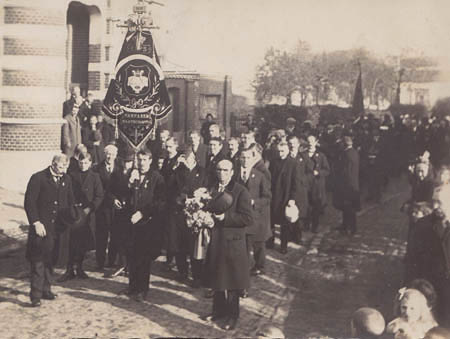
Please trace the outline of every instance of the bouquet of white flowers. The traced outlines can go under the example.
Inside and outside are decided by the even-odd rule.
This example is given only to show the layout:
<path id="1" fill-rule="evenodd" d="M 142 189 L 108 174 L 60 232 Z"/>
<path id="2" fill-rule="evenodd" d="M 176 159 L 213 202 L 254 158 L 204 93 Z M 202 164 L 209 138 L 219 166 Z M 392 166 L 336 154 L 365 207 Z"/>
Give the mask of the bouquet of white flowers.
<path id="1" fill-rule="evenodd" d="M 194 256 L 195 259 L 204 259 L 206 254 L 206 250 L 210 240 L 210 232 L 214 225 L 214 220 L 212 214 L 204 209 L 212 199 L 212 198 L 209 192 L 206 188 L 202 187 L 193 192 L 193 197 L 187 197 L 184 202 L 184 208 L 183 210 L 186 217 L 186 223 L 196 237 L 195 239 Z"/>

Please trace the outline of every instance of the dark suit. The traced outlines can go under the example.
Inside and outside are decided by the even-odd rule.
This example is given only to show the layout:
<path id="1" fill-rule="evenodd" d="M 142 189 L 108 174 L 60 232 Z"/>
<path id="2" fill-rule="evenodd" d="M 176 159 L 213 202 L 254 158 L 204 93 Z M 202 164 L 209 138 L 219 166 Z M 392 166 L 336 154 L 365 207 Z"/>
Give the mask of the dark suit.
<path id="1" fill-rule="evenodd" d="M 178 158 L 181 154 L 177 153 L 173 158 L 165 158 L 160 172 L 164 179 L 166 193 L 167 195 L 167 210 L 163 217 L 163 222 L 166 224 L 164 241 L 165 247 L 167 251 L 167 262 L 171 263 L 177 251 L 176 245 L 177 241 L 177 231 L 178 229 L 177 222 L 180 218 L 179 210 L 177 213 L 173 213 L 176 205 L 176 199 L 179 194 L 181 189 L 176 174 L 176 169 L 178 165 Z"/>
<path id="2" fill-rule="evenodd" d="M 261 172 L 254 168 L 250 169 L 248 180 L 245 183 L 241 173 L 241 169 L 237 170 L 238 176 L 238 182 L 242 184 L 249 192 L 252 202 L 252 216 L 253 222 L 246 230 L 248 243 L 247 244 L 249 252 L 252 247 L 254 253 L 253 257 L 255 262 L 254 268 L 259 269 L 264 269 L 265 263 L 265 241 L 270 238 L 272 234 L 270 226 L 270 210 L 271 192 L 270 183 Z"/>
<path id="3" fill-rule="evenodd" d="M 337 179 L 335 184 L 334 201 L 334 205 L 343 212 L 343 230 L 348 230 L 353 233 L 356 232 L 356 212 L 360 206 L 359 183 L 359 155 L 357 151 L 351 147 L 342 152 L 341 156 L 338 162 L 337 172 L 336 175 Z"/>
<path id="4" fill-rule="evenodd" d="M 85 223 L 78 228 L 70 230 L 69 255 L 68 268 L 72 268 L 74 264 L 78 264 L 78 269 L 81 269 L 81 266 L 84 259 L 85 251 L 95 248 L 95 212 L 99 207 L 103 201 L 104 193 L 101 181 L 99 175 L 90 169 L 85 172 L 81 172 L 80 170 L 72 172 L 71 175 L 75 200 L 75 203 L 82 207 L 83 209 L 89 207 L 91 211 L 87 217 Z"/>
<path id="5" fill-rule="evenodd" d="M 130 254 L 129 261 L 129 290 L 130 294 L 141 293 L 147 294 L 149 287 L 151 261 L 157 258 L 160 254 L 162 238 L 161 225 L 159 222 L 160 217 L 164 210 L 166 199 L 164 183 L 164 179 L 156 170 L 150 170 L 139 184 L 133 183 L 131 187 L 131 210 L 128 220 L 131 220 L 131 216 L 137 211 L 141 212 L 143 216 L 141 220 L 132 226 L 129 222 L 128 226 L 132 229 Z"/>
<path id="6" fill-rule="evenodd" d="M 251 199 L 247 189 L 238 183 L 231 181 L 228 185 L 225 190 L 233 195 L 233 202 L 231 207 L 226 211 L 224 220 L 220 221 L 217 220 L 211 234 L 211 240 L 205 261 L 207 276 L 210 287 L 215 291 L 213 301 L 213 314 L 227 316 L 237 319 L 239 316 L 239 291 L 249 287 L 249 266 L 245 236 L 245 227 L 252 225 L 252 218 Z M 228 298 L 225 298 L 225 291 L 228 291 Z M 212 190 L 217 192 L 217 184 Z"/>
<path id="7" fill-rule="evenodd" d="M 181 275 L 187 276 L 188 272 L 188 265 L 187 258 L 189 255 L 190 259 L 193 280 L 200 282 L 202 275 L 202 268 L 203 260 L 198 260 L 193 257 L 194 251 L 194 244 L 196 235 L 187 227 L 185 217 L 182 210 L 183 206 L 177 204 L 178 213 L 180 217 L 178 225 L 178 248 L 180 249 L 176 255 L 176 260 L 177 268 Z M 181 194 L 191 197 L 196 189 L 207 186 L 207 181 L 206 170 L 198 165 L 191 170 L 191 171 L 181 164 L 177 171 L 177 175 Z"/>
<path id="8" fill-rule="evenodd" d="M 194 150 L 192 145 L 190 145 L 194 152 L 196 161 L 198 165 L 204 168 L 206 168 L 206 164 L 208 156 L 208 147 L 204 144 L 200 143 L 197 148 L 197 150 Z"/>
<path id="9" fill-rule="evenodd" d="M 302 154 L 305 164 L 305 172 L 308 183 L 308 195 L 309 209 L 307 218 L 313 232 L 317 232 L 319 222 L 319 218 L 323 211 L 327 203 L 326 182 L 325 183 L 326 178 L 330 173 L 330 168 L 326 156 L 322 152 L 317 151 L 309 157 L 308 151 Z M 314 171 L 318 171 L 318 175 L 314 175 Z"/>
<path id="10" fill-rule="evenodd" d="M 129 227 L 129 217 L 131 213 L 131 191 L 128 186 L 130 170 L 125 170 L 122 165 L 121 168 L 112 172 L 110 181 L 111 183 L 111 197 L 113 202 L 116 199 L 120 201 L 123 208 L 115 210 L 113 222 L 111 231 L 110 246 L 108 250 L 108 260 L 112 265 L 116 259 L 116 255 L 119 254 L 119 258 L 123 266 L 126 266 L 125 258 L 129 258 L 129 252 L 131 237 L 131 227 Z"/>
<path id="11" fill-rule="evenodd" d="M 60 224 L 59 213 L 62 209 L 67 208 L 73 204 L 73 195 L 71 178 L 67 175 L 62 176 L 59 183 L 56 182 L 51 173 L 49 168 L 48 168 L 32 175 L 28 183 L 25 195 L 24 206 L 30 226 L 27 245 L 26 256 L 31 264 L 31 286 L 30 297 L 32 301 L 41 299 L 43 292 L 50 292 L 50 278 L 53 262 L 56 261 L 55 242 L 58 236 L 57 229 Z M 42 238 L 37 235 L 33 224 L 38 221 L 44 225 L 46 232 L 46 236 Z"/>
<path id="12" fill-rule="evenodd" d="M 208 179 L 208 185 L 212 185 L 216 182 L 217 178 L 216 171 L 216 167 L 217 165 L 221 160 L 228 159 L 227 154 L 223 146 L 222 149 L 214 156 L 211 154 L 208 155 L 209 157 L 206 162 L 206 168 Z"/>
<path id="13" fill-rule="evenodd" d="M 114 179 L 113 173 L 123 171 L 117 161 L 113 165 L 113 170 L 108 171 L 106 162 L 104 161 L 94 168 L 94 170 L 99 175 L 104 191 L 104 197 L 103 201 L 96 212 L 96 235 L 96 255 L 97 265 L 100 269 L 105 265 L 106 249 L 108 248 L 108 263 L 113 265 L 117 252 L 117 248 L 113 248 L 114 243 L 111 240 L 108 245 L 108 239 L 111 235 L 115 209 L 113 207 L 114 197 L 112 190 L 112 179 Z"/>
<path id="14" fill-rule="evenodd" d="M 291 235 L 291 230 L 293 226 L 286 218 L 285 213 L 285 209 L 289 200 L 294 200 L 299 210 L 302 209 L 304 192 L 305 188 L 303 184 L 303 180 L 296 160 L 289 156 L 285 159 L 274 159 L 271 163 L 269 169 L 272 176 L 272 186 L 271 184 L 272 194 L 271 208 L 272 228 L 275 224 L 279 224 L 281 227 L 280 237 L 282 250 L 287 250 L 287 244 Z"/>

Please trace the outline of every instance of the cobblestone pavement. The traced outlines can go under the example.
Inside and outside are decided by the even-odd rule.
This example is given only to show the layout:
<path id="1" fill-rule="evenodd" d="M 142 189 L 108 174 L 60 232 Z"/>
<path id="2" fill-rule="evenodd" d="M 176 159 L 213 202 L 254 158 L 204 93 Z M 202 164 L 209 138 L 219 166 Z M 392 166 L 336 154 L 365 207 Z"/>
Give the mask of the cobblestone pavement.
<path id="1" fill-rule="evenodd" d="M 305 232 L 303 245 L 290 244 L 289 253 L 283 256 L 276 251 L 269 250 L 266 274 L 252 279 L 250 297 L 242 300 L 239 328 L 233 333 L 224 332 L 218 325 L 205 322 L 198 317 L 211 311 L 211 299 L 205 299 L 203 289 L 195 289 L 174 280 L 175 272 L 164 272 L 160 260 L 153 265 L 150 292 L 146 302 L 137 303 L 119 293 L 128 285 L 125 277 L 105 278 L 101 272 L 94 272 L 94 253 L 89 253 L 86 268 L 91 279 L 83 280 L 76 279 L 62 284 L 55 284 L 53 290 L 59 297 L 54 301 L 43 301 L 40 308 L 29 308 L 28 266 L 24 258 L 23 246 L 14 251 L 0 254 L 0 338 L 120 338 L 187 337 L 254 337 L 259 327 L 264 324 L 271 323 L 281 328 L 289 338 L 304 338 L 307 333 L 318 332 L 334 337 L 345 337 L 348 333 L 348 324 L 351 313 L 359 307 L 367 305 L 379 308 L 387 318 L 391 317 L 393 296 L 400 283 L 406 235 L 406 219 L 399 211 L 399 206 L 407 197 L 405 180 L 391 184 L 385 201 L 379 205 L 370 205 L 358 216 L 359 232 L 353 239 L 341 235 L 331 229 L 340 223 L 340 215 L 330 206 L 323 217 L 321 233 L 314 235 Z M 22 219 L 18 215 L 15 234 L 10 228 L 2 233 L 8 237 L 0 238 L 0 245 L 10 238 L 23 245 L 23 229 L 18 228 Z M 18 201 L 2 205 L 23 214 Z M 0 189 L 0 196 L 8 198 L 14 200 Z M 56 269 L 55 277 L 62 273 L 61 269 Z"/>

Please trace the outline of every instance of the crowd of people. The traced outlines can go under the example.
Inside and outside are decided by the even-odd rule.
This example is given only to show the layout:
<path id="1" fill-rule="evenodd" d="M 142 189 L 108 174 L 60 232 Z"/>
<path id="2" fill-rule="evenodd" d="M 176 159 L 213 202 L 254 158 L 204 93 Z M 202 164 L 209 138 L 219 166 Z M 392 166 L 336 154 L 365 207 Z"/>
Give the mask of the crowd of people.
<path id="1" fill-rule="evenodd" d="M 362 117 L 350 123 L 313 127 L 309 122 L 299 125 L 293 118 L 287 119 L 285 128 L 271 130 L 266 140 L 260 140 L 257 129 L 247 131 L 239 136 L 226 139 L 220 126 L 210 118 L 199 131 L 192 130 L 183 144 L 167 130 L 158 130 L 157 137 L 137 152 L 114 140 L 111 126 L 92 110 L 91 98 L 83 99 L 76 89 L 71 99 L 64 103 L 64 117 L 67 121 L 62 130 L 61 154 L 55 155 L 50 166 L 31 177 L 25 195 L 25 208 L 30 224 L 27 253 L 31 266 L 31 305 L 38 307 L 42 299 L 56 299 L 51 290 L 51 276 L 54 265 L 63 265 L 67 271 L 57 279 L 61 283 L 76 278 L 89 279 L 83 267 L 86 251 L 95 250 L 97 269 L 116 268 L 114 275 L 127 275 L 129 282 L 126 294 L 138 302 L 144 300 L 148 293 L 152 262 L 161 255 L 165 256 L 164 269 L 177 272 L 177 279 L 193 288 L 206 288 L 206 295 L 213 298 L 212 312 L 202 317 L 208 321 L 221 321 L 225 329 L 234 330 L 238 323 L 240 298 L 247 296 L 251 278 L 265 273 L 266 250 L 275 249 L 276 226 L 279 226 L 280 253 L 287 254 L 289 241 L 301 244 L 303 232 L 319 233 L 321 217 L 326 209 L 330 191 L 334 207 L 342 211 L 342 223 L 334 227 L 344 236 L 351 237 L 358 232 L 356 216 L 362 205 L 362 197 L 379 202 L 389 179 L 409 169 L 413 195 L 403 208 L 410 216 L 405 281 L 407 288 L 398 298 L 396 314 L 400 317 L 387 325 L 386 331 L 411 333 L 409 338 L 441 338 L 424 334 L 439 324 L 448 325 L 450 302 L 450 254 L 446 198 L 450 177 L 449 172 L 441 170 L 449 160 L 450 127 L 447 119 L 416 120 L 406 116 L 380 121 L 372 116 Z M 193 232 L 186 219 L 185 200 L 203 188 L 210 194 L 213 202 L 207 206 L 215 225 L 206 232 Z M 384 319 L 371 309 L 362 309 L 355 313 L 353 321 L 356 336 L 373 339 L 385 331 Z M 380 316 L 383 320 L 382 331 L 366 329 L 372 325 L 380 328 Z M 198 250 L 200 233 L 204 250 L 200 256 Z M 420 307 L 422 314 L 409 313 Z"/>

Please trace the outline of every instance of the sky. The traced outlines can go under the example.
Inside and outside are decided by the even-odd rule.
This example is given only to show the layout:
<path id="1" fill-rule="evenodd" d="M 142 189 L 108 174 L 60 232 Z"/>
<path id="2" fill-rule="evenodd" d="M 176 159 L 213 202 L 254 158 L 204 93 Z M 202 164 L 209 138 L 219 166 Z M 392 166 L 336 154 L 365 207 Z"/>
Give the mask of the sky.
<path id="1" fill-rule="evenodd" d="M 263 61 L 265 51 L 270 47 L 288 50 L 292 48 L 298 40 L 308 41 L 315 52 L 338 50 L 364 47 L 379 55 L 397 55 L 406 49 L 422 51 L 431 56 L 450 57 L 450 0 L 194 0 L 158 0 L 164 3 L 165 7 L 151 6 L 155 24 L 162 28 L 154 33 L 157 48 L 164 57 L 168 69 L 172 65 L 178 69 L 193 70 L 204 73 L 215 73 L 232 75 L 233 83 L 233 93 L 252 97 L 250 84 L 254 76 L 257 65 Z M 129 6 L 131 0 L 118 0 Z"/>

